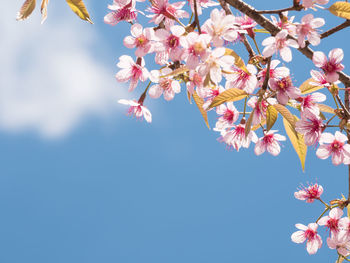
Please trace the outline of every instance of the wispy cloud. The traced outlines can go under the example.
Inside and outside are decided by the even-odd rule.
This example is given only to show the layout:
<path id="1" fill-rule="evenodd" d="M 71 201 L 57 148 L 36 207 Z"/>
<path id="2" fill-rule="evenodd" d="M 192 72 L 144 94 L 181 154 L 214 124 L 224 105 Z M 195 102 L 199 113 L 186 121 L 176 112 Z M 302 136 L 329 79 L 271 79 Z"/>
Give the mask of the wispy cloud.
<path id="1" fill-rule="evenodd" d="M 91 30 L 91 26 L 80 21 L 67 9 L 60 13 L 59 21 L 54 19 L 58 17 L 53 8 L 49 8 L 49 18 L 44 25 L 40 27 L 40 17 L 36 15 L 26 22 L 16 22 L 14 18 L 23 1 L 8 1 L 0 12 L 0 30 L 1 34 L 0 47 L 0 128 L 9 131 L 19 131 L 34 130 L 46 137 L 56 137 L 66 135 L 84 119 L 90 116 L 103 116 L 112 112 L 116 106 L 117 97 L 121 97 L 118 93 L 123 92 L 124 88 L 118 88 L 113 76 L 113 68 L 106 68 L 93 54 L 91 46 L 95 45 L 97 37 L 95 31 Z"/>

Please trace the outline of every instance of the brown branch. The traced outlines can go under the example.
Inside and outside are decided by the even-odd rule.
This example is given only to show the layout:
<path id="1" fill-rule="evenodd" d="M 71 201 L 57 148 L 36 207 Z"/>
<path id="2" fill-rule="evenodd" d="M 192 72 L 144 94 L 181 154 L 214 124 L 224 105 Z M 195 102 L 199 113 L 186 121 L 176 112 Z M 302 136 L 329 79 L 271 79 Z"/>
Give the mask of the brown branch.
<path id="1" fill-rule="evenodd" d="M 249 54 L 249 59 L 253 58 L 255 55 L 255 53 L 247 39 L 245 35 L 246 34 L 240 34 L 240 36 L 244 45 L 247 50 Z"/>
<path id="2" fill-rule="evenodd" d="M 275 36 L 281 29 L 272 23 L 271 21 L 260 14 L 251 6 L 245 3 L 244 1 L 240 0 L 225 0 L 227 3 L 236 9 L 245 14 L 254 20 L 262 27 L 271 33 L 272 36 Z M 339 76 L 339 80 L 346 86 L 344 87 L 350 87 L 350 76 L 349 76 L 342 72 L 338 72 Z M 308 58 L 312 60 L 313 55 L 314 51 L 308 47 L 303 47 L 305 48 L 298 48 L 298 50 Z M 288 37 L 295 40 L 297 40 L 296 39 L 290 36 Z"/>
<path id="3" fill-rule="evenodd" d="M 197 7 L 197 0 L 193 0 L 194 2 L 195 19 L 196 25 L 197 23 L 198 33 L 201 34 L 200 22 L 199 21 Z"/>
<path id="4" fill-rule="evenodd" d="M 327 31 L 323 33 L 322 33 L 320 38 L 322 39 L 327 37 L 345 28 L 350 26 L 350 20 L 346 20 L 345 22 Z"/>
<path id="5" fill-rule="evenodd" d="M 301 11 L 303 8 L 304 7 L 300 5 L 294 6 L 294 5 L 292 6 L 287 8 L 275 10 L 266 10 L 258 11 L 259 14 L 279 14 L 283 12 L 290 11 Z"/>
<path id="6" fill-rule="evenodd" d="M 228 5 L 225 0 L 219 0 L 219 2 L 224 11 L 225 11 L 226 15 L 232 15 L 232 14 L 231 10 L 230 10 Z"/>

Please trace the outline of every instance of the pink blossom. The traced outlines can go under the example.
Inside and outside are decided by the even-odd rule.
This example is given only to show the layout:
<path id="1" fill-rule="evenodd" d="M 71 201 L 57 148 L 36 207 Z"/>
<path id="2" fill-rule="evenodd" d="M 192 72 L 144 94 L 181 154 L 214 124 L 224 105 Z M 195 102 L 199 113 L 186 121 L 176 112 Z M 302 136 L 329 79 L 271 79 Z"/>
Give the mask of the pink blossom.
<path id="1" fill-rule="evenodd" d="M 135 101 L 136 100 L 129 100 L 121 99 L 117 102 L 125 105 L 129 105 L 130 107 L 128 111 L 129 116 L 130 115 L 134 115 L 136 118 L 140 119 L 144 118 L 148 123 L 151 123 L 152 121 L 152 116 L 149 110 L 144 106 L 143 107 L 143 103 Z"/>
<path id="2" fill-rule="evenodd" d="M 190 70 L 189 73 L 189 79 L 186 83 L 186 85 L 188 92 L 192 95 L 194 91 L 195 87 L 197 87 L 197 93 L 201 98 L 205 98 L 207 94 L 206 90 L 205 88 L 204 93 L 200 91 L 203 91 L 203 77 L 198 72 L 194 70 Z"/>
<path id="3" fill-rule="evenodd" d="M 335 235 L 339 233 L 340 229 L 341 221 L 344 221 L 345 218 L 340 218 L 343 216 L 343 212 L 340 208 L 336 207 L 336 208 L 331 209 L 328 216 L 325 216 L 321 218 L 318 222 L 319 225 L 327 227 L 331 233 Z"/>
<path id="4" fill-rule="evenodd" d="M 301 48 L 305 47 L 305 37 L 312 45 L 317 46 L 320 42 L 320 35 L 317 31 L 316 28 L 318 28 L 324 25 L 326 21 L 322 18 L 314 18 L 312 14 L 306 14 L 301 20 L 301 24 L 297 24 L 298 43 Z"/>
<path id="5" fill-rule="evenodd" d="M 210 42 L 211 38 L 208 34 L 199 34 L 196 32 L 192 32 L 185 36 L 181 37 L 180 39 L 180 43 L 184 48 L 185 50 L 183 56 L 186 61 L 186 63 L 187 67 L 191 69 L 195 69 L 198 65 L 201 59 L 205 60 L 209 54 L 208 50 L 208 46 Z"/>
<path id="6" fill-rule="evenodd" d="M 271 56 L 275 53 L 279 52 L 279 53 L 281 57 L 284 61 L 289 62 L 292 60 L 292 53 L 290 47 L 299 48 L 298 44 L 295 40 L 291 39 L 287 39 L 288 34 L 287 30 L 282 30 L 274 37 L 272 36 L 265 39 L 262 43 L 263 46 L 266 46 L 263 51 L 263 55 L 266 57 L 270 57 Z"/>
<path id="7" fill-rule="evenodd" d="M 224 41 L 234 42 L 238 37 L 237 29 L 233 25 L 235 21 L 235 17 L 232 15 L 226 15 L 224 10 L 219 11 L 218 9 L 214 9 L 210 14 L 210 18 L 204 24 L 202 29 L 212 37 L 212 42 L 215 47 L 219 47 L 223 46 Z"/>
<path id="8" fill-rule="evenodd" d="M 292 17 L 288 18 L 288 11 L 284 12 L 282 12 L 283 19 L 281 20 L 279 17 L 278 21 L 275 16 L 271 16 L 271 19 L 273 23 L 274 24 L 282 29 L 283 29 L 287 30 L 288 34 L 292 35 L 293 37 L 296 33 L 296 27 L 293 21 L 295 17 L 296 16 L 290 16 Z"/>
<path id="9" fill-rule="evenodd" d="M 148 79 L 149 74 L 148 70 L 144 67 L 145 63 L 143 58 L 138 58 L 136 64 L 134 61 L 131 57 L 126 55 L 122 55 L 119 59 L 120 60 L 117 66 L 122 69 L 116 74 L 116 79 L 120 82 L 126 82 L 130 80 L 130 84 L 129 89 L 130 92 L 134 90 L 136 87 L 139 80 L 143 82 Z"/>
<path id="10" fill-rule="evenodd" d="M 171 27 L 170 26 L 174 25 L 175 20 L 179 20 L 181 18 L 185 18 L 189 17 L 189 14 L 185 11 L 180 9 L 185 5 L 185 2 L 178 2 L 171 4 L 170 4 L 168 0 L 151 0 L 152 6 L 146 10 L 154 14 L 150 15 L 147 15 L 147 17 L 151 18 L 150 22 L 154 22 L 156 24 L 160 24 L 164 19 L 164 22 L 167 28 Z"/>
<path id="11" fill-rule="evenodd" d="M 229 56 L 225 55 L 225 48 L 221 47 L 222 48 L 217 48 L 210 52 L 207 58 L 204 63 L 201 64 L 198 69 L 199 73 L 203 76 L 207 76 L 208 73 L 210 78 L 210 79 L 213 83 L 217 84 L 221 82 L 222 78 L 222 70 L 227 70 L 234 64 L 235 60 L 233 56 Z"/>
<path id="12" fill-rule="evenodd" d="M 320 68 L 324 71 L 326 76 L 326 80 L 329 82 L 336 82 L 339 78 L 338 72 L 342 71 L 345 67 L 341 64 L 343 57 L 343 50 L 339 48 L 338 48 L 331 50 L 328 55 L 329 59 L 327 59 L 326 55 L 322 52 L 318 51 L 313 53 L 313 59 L 312 59 L 315 65 L 315 66 Z"/>
<path id="13" fill-rule="evenodd" d="M 263 100 L 259 101 L 258 98 L 259 97 L 253 96 L 248 100 L 247 105 L 252 108 L 255 109 L 252 114 L 253 114 L 252 125 L 258 125 L 264 117 L 265 120 L 266 116 L 266 111 L 269 104 L 272 105 L 277 103 L 277 101 L 273 98 L 268 98 L 267 100 Z"/>
<path id="14" fill-rule="evenodd" d="M 304 111 L 307 109 L 314 112 L 318 115 L 319 113 L 319 109 L 316 103 L 322 102 L 326 100 L 326 96 L 323 94 L 318 92 L 314 92 L 314 93 L 308 95 L 304 97 L 300 97 L 301 102 L 300 107 L 301 105 L 301 110 Z"/>
<path id="15" fill-rule="evenodd" d="M 178 61 L 181 60 L 182 50 L 180 44 L 180 37 L 185 34 L 185 29 L 181 26 L 174 25 L 170 27 L 170 31 L 163 29 L 158 29 L 155 33 L 155 35 L 158 40 L 155 50 L 156 54 L 156 63 L 163 65 L 166 64 L 169 58 L 174 61 Z"/>
<path id="16" fill-rule="evenodd" d="M 217 6 L 220 4 L 216 2 L 211 0 L 198 0 L 196 1 L 197 5 L 197 11 L 198 15 L 201 15 L 202 13 L 202 7 L 205 8 L 211 7 L 213 6 Z M 194 0 L 188 0 L 190 4 L 192 12 L 194 13 Z"/>
<path id="17" fill-rule="evenodd" d="M 104 18 L 104 22 L 113 26 L 117 24 L 121 21 L 125 21 L 130 23 L 134 21 L 136 19 L 138 11 L 135 8 L 135 1 L 129 0 L 114 0 L 113 5 L 108 5 L 108 10 L 109 8 L 112 12 L 108 13 Z"/>
<path id="18" fill-rule="evenodd" d="M 315 70 L 311 70 L 310 74 L 311 74 L 313 81 L 310 81 L 311 86 L 312 85 L 318 86 L 322 86 L 326 87 L 331 85 L 329 83 L 326 79 L 326 77 L 324 73 Z"/>
<path id="19" fill-rule="evenodd" d="M 253 19 L 248 16 L 244 14 L 242 16 L 236 17 L 235 18 L 235 24 L 239 25 L 240 29 L 243 30 L 247 31 L 248 35 L 253 38 L 255 36 L 254 27 L 258 26 L 257 25 L 257 24 Z"/>
<path id="20" fill-rule="evenodd" d="M 310 8 L 315 9 L 315 7 L 324 8 L 318 5 L 324 5 L 328 3 L 330 1 L 328 0 L 303 0 L 303 5 L 305 8 L 306 9 Z"/>
<path id="21" fill-rule="evenodd" d="M 314 202 L 315 199 L 319 199 L 323 192 L 323 187 L 320 185 L 316 184 L 310 185 L 307 187 L 302 186 L 302 188 L 296 192 L 294 194 L 295 198 L 299 200 L 306 200 L 307 203 L 311 203 Z"/>
<path id="22" fill-rule="evenodd" d="M 241 147 L 245 148 L 249 148 L 250 143 L 252 142 L 256 143 L 258 138 L 257 137 L 254 131 L 250 131 L 247 137 L 245 135 L 245 125 L 241 124 L 237 125 L 236 125 L 230 130 L 221 130 L 221 136 L 219 140 L 225 142 L 229 148 L 231 147 L 237 150 L 238 152 Z"/>
<path id="23" fill-rule="evenodd" d="M 135 55 L 138 57 L 142 57 L 146 55 L 147 54 L 152 52 L 152 44 L 151 40 L 155 39 L 154 38 L 154 32 L 153 28 L 147 28 L 143 29 L 143 27 L 139 24 L 133 24 L 131 28 L 131 35 L 133 36 L 128 36 L 124 38 L 124 45 L 128 48 L 134 48 L 136 47 Z"/>
<path id="24" fill-rule="evenodd" d="M 279 134 L 274 133 L 278 131 L 271 130 L 267 132 L 266 132 L 264 136 L 257 141 L 259 142 L 256 143 L 254 151 L 256 155 L 260 155 L 266 151 L 267 150 L 271 155 L 276 156 L 280 153 L 280 146 L 279 141 L 285 141 L 286 137 Z"/>
<path id="25" fill-rule="evenodd" d="M 319 140 L 321 136 L 322 132 L 324 128 L 323 121 L 320 117 L 313 112 L 309 110 L 305 110 L 301 115 L 301 119 L 300 120 L 296 122 L 296 128 L 295 126 L 296 131 L 304 135 L 304 140 L 306 145 L 310 146 L 316 144 Z"/>
<path id="26" fill-rule="evenodd" d="M 272 60 L 270 64 L 270 67 L 269 78 L 274 78 L 278 79 L 286 77 L 290 75 L 290 70 L 286 67 L 277 67 L 280 63 L 280 61 L 278 60 Z M 260 86 L 263 85 L 263 81 L 264 82 L 267 70 L 267 67 L 264 68 L 264 69 L 259 72 L 257 76 L 259 79 L 259 84 Z"/>
<path id="27" fill-rule="evenodd" d="M 321 159 L 326 159 L 330 156 L 332 156 L 332 162 L 334 165 L 338 165 L 344 162 L 345 158 L 350 158 L 350 145 L 346 143 L 347 139 L 345 135 L 338 131 L 336 131 L 334 136 L 330 133 L 323 133 L 320 138 L 319 143 L 321 144 L 317 151 L 316 152 L 317 157 Z"/>
<path id="28" fill-rule="evenodd" d="M 327 239 L 327 245 L 328 245 L 330 249 L 337 249 L 337 252 L 341 255 L 345 257 L 349 256 L 350 254 L 350 237 L 346 235 L 332 234 L 330 238 L 329 236 Z"/>
<path id="29" fill-rule="evenodd" d="M 197 93 L 200 97 L 205 99 L 205 103 L 203 104 L 203 108 L 206 110 L 212 102 L 214 98 L 224 91 L 226 90 L 221 86 L 208 87 L 204 87 L 202 86 L 201 88 L 197 86 Z"/>
<path id="30" fill-rule="evenodd" d="M 217 130 L 221 130 L 227 127 L 232 127 L 237 120 L 239 116 L 239 113 L 233 104 L 233 102 L 229 102 L 225 104 L 222 104 L 216 108 L 216 113 L 219 115 L 221 115 L 216 123 L 216 126 L 215 126 Z"/>
<path id="31" fill-rule="evenodd" d="M 241 89 L 245 91 L 250 94 L 253 93 L 256 88 L 258 83 L 256 75 L 257 73 L 256 67 L 248 63 L 247 67 L 247 71 L 237 67 L 232 67 L 231 70 L 234 71 L 230 74 L 226 74 L 226 80 L 227 78 L 226 85 L 225 84 L 226 89 L 232 88 L 236 88 Z"/>
<path id="32" fill-rule="evenodd" d="M 285 62 L 289 62 L 292 61 L 292 52 L 289 47 L 291 47 L 298 48 L 299 46 L 297 42 L 295 40 L 291 39 L 287 39 L 288 34 L 287 30 L 283 30 L 279 32 L 278 32 L 276 36 L 274 37 L 269 37 L 265 39 L 262 43 L 263 46 L 266 46 L 263 51 L 263 55 L 266 57 L 270 57 L 274 54 L 278 52 L 281 56 L 281 57 Z"/>
<path id="33" fill-rule="evenodd" d="M 151 71 L 150 78 L 153 83 L 157 83 L 157 84 L 150 87 L 149 92 L 150 97 L 154 98 L 158 98 L 163 94 L 165 100 L 169 101 L 173 99 L 175 95 L 175 93 L 180 93 L 181 89 L 180 83 L 172 78 L 173 77 L 165 77 L 166 75 L 171 74 L 172 70 L 170 68 L 166 68 L 160 71 L 156 70 Z"/>
<path id="34" fill-rule="evenodd" d="M 271 90 L 276 91 L 277 95 L 277 99 L 279 103 L 284 105 L 287 104 L 290 98 L 294 99 L 298 98 L 301 94 L 300 89 L 294 86 L 292 82 L 292 80 L 290 76 L 288 76 L 281 79 L 269 79 L 269 85 L 271 89 Z"/>
<path id="35" fill-rule="evenodd" d="M 321 248 L 322 244 L 322 240 L 320 236 L 317 231 L 318 225 L 315 223 L 311 223 L 307 226 L 306 226 L 302 224 L 296 224 L 295 227 L 301 230 L 294 232 L 291 236 L 292 241 L 296 243 L 302 243 L 306 241 L 306 248 L 308 253 L 310 254 L 314 254 L 318 251 L 317 250 Z"/>

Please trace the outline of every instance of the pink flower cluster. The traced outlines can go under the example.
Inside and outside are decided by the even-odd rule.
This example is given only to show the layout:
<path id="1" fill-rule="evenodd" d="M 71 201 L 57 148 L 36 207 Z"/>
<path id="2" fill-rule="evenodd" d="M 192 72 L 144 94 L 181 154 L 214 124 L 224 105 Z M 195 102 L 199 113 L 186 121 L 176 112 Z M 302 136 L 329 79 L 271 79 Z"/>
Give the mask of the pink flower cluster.
<path id="1" fill-rule="evenodd" d="M 328 215 L 319 218 L 315 223 L 311 223 L 306 226 L 302 224 L 297 224 L 295 225 L 298 230 L 291 235 L 292 241 L 296 243 L 304 243 L 306 240 L 306 249 L 309 254 L 315 254 L 322 245 L 322 239 L 317 230 L 319 226 L 324 226 L 330 235 L 327 238 L 327 244 L 330 249 L 336 249 L 339 255 L 347 258 L 350 254 L 350 220 L 347 216 L 343 218 L 343 210 L 336 206 L 332 207 L 327 205 Z M 305 187 L 293 194 L 298 200 L 304 200 L 308 203 L 312 203 L 315 200 L 321 200 L 320 198 L 323 192 L 322 186 L 316 184 Z"/>

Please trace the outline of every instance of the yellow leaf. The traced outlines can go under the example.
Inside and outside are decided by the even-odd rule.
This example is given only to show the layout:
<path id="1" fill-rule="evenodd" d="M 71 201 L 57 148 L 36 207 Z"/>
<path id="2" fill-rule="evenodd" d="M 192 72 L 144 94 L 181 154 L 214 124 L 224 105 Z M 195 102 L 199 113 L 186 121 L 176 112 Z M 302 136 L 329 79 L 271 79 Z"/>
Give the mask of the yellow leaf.
<path id="1" fill-rule="evenodd" d="M 221 93 L 213 99 L 213 100 L 210 106 L 209 105 L 209 109 L 220 105 L 226 102 L 233 101 L 237 101 L 242 99 L 248 96 L 248 95 L 245 91 L 235 88 L 231 88 Z"/>
<path id="2" fill-rule="evenodd" d="M 82 19 L 87 21 L 92 24 L 94 23 L 91 20 L 88 12 L 83 1 L 81 0 L 66 0 L 66 1 L 70 7 L 73 11 L 75 13 Z"/>
<path id="3" fill-rule="evenodd" d="M 276 104 L 272 106 L 283 116 L 284 120 L 285 118 L 292 126 L 294 130 L 295 126 L 296 121 L 292 113 L 284 106 L 280 104 Z"/>
<path id="4" fill-rule="evenodd" d="M 198 94 L 194 91 L 192 95 L 193 98 L 200 112 L 201 113 L 208 128 L 210 129 L 210 127 L 208 121 L 207 111 L 203 108 L 204 101 L 200 96 L 199 98 Z"/>
<path id="5" fill-rule="evenodd" d="M 336 2 L 331 6 L 329 7 L 329 11 L 336 16 L 347 19 L 350 19 L 350 4 L 349 2 L 345 2 L 341 1 L 343 2 Z"/>
<path id="6" fill-rule="evenodd" d="M 247 137 L 251 130 L 252 122 L 254 114 L 256 108 L 254 108 L 252 112 L 251 112 L 249 117 L 245 125 L 245 137 Z"/>
<path id="7" fill-rule="evenodd" d="M 317 86 L 310 84 L 310 82 L 314 82 L 315 81 L 311 78 L 307 80 L 298 88 L 300 89 L 302 94 L 307 94 L 318 90 L 324 88 L 324 86 Z"/>
<path id="8" fill-rule="evenodd" d="M 42 0 L 41 8 L 41 12 L 42 16 L 41 24 L 43 24 L 47 17 L 47 8 L 49 0 Z"/>
<path id="9" fill-rule="evenodd" d="M 332 113 L 330 114 L 335 114 L 334 109 L 329 106 L 324 104 L 320 104 L 316 103 L 316 104 L 319 108 L 321 112 Z"/>
<path id="10" fill-rule="evenodd" d="M 307 147 L 304 141 L 304 136 L 301 134 L 295 131 L 295 129 L 287 119 L 283 118 L 283 121 L 286 132 L 292 144 L 292 145 L 296 152 L 300 160 L 303 172 L 305 169 L 305 163 L 307 152 Z M 296 116 L 292 115 L 294 119 L 294 123 L 295 122 L 299 119 Z"/>
<path id="11" fill-rule="evenodd" d="M 17 16 L 16 20 L 19 21 L 23 20 L 29 17 L 31 13 L 32 13 L 34 9 L 36 4 L 36 0 L 26 0 L 22 6 L 20 10 L 17 14 Z"/>
<path id="12" fill-rule="evenodd" d="M 187 91 L 187 96 L 190 104 L 192 104 L 191 97 L 191 95 L 189 91 Z M 195 92 L 195 91 L 194 90 L 194 92 Z"/>
<path id="13" fill-rule="evenodd" d="M 278 116 L 278 112 L 273 106 L 269 105 L 267 108 L 266 114 L 267 130 L 268 131 L 272 128 L 276 121 Z"/>
<path id="14" fill-rule="evenodd" d="M 178 68 L 174 70 L 170 73 L 166 75 L 160 76 L 160 78 L 173 77 L 177 76 L 186 72 L 190 70 L 185 66 L 182 67 Z"/>
<path id="15" fill-rule="evenodd" d="M 240 68 L 246 72 L 249 73 L 249 72 L 246 67 L 244 62 L 240 56 L 235 52 L 231 49 L 227 48 L 226 49 L 225 55 L 233 56 L 235 59 L 235 65 L 239 68 Z"/>

